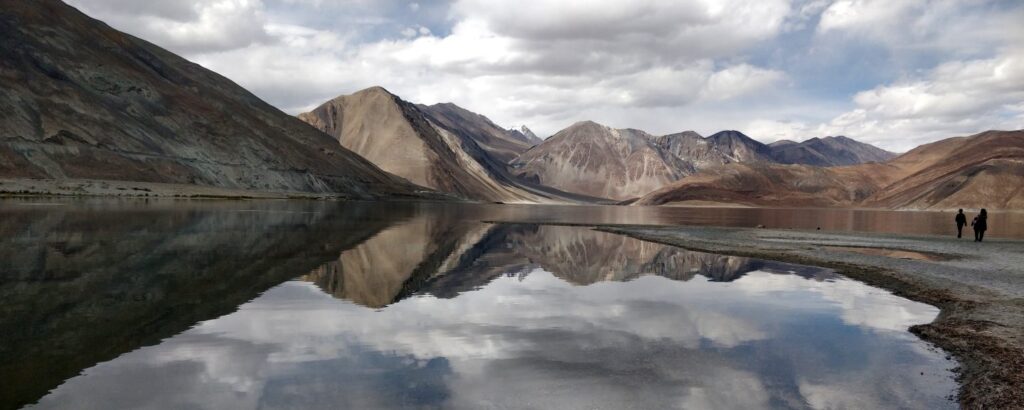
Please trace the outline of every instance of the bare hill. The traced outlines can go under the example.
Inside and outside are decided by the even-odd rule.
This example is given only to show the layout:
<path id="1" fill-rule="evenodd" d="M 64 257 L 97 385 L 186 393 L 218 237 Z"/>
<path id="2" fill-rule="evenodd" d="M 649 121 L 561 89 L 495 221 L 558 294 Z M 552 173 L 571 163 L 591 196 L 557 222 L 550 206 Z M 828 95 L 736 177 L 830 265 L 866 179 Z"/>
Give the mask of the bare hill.
<path id="1" fill-rule="evenodd" d="M 411 194 L 421 189 L 386 172 L 338 145 L 330 137 L 280 111 L 225 78 L 147 42 L 115 30 L 57 0 L 18 1 L 0 0 L 0 125 L 0 179 L 105 180 L 184 185 L 186 194 L 189 186 L 261 191 L 326 193 L 359 198 L 376 198 Z"/>
<path id="2" fill-rule="evenodd" d="M 517 180 L 509 174 L 505 163 L 492 154 L 509 148 L 511 141 L 493 134 L 501 128 L 492 129 L 485 118 L 464 110 L 447 108 L 435 110 L 436 122 L 422 108 L 403 100 L 380 87 L 373 87 L 348 95 L 340 96 L 325 103 L 310 112 L 298 115 L 300 119 L 336 138 L 341 145 L 357 153 L 387 171 L 406 178 L 417 184 L 476 200 L 511 202 L 579 201 L 586 198 Z M 461 121 L 457 117 L 469 117 L 471 121 Z"/>
<path id="3" fill-rule="evenodd" d="M 769 145 L 772 160 L 779 163 L 788 164 L 799 164 L 819 166 L 834 166 L 853 165 L 871 162 L 885 162 L 897 156 L 897 154 L 883 150 L 872 145 L 860 142 L 844 136 L 813 138 L 799 143 L 791 141 L 780 141 Z"/>
<path id="4" fill-rule="evenodd" d="M 857 206 L 914 209 L 950 209 L 959 208 L 1024 209 L 1024 131 L 989 131 L 972 136 L 952 138 L 921 146 L 888 162 L 826 168 L 800 165 L 758 164 L 730 164 L 710 168 L 636 200 L 637 205 L 654 205 L 708 202 L 753 205 L 792 206 Z"/>
<path id="5" fill-rule="evenodd" d="M 590 121 L 582 121 L 562 130 L 518 157 L 511 164 L 512 171 L 521 178 L 540 184 L 571 192 L 598 197 L 620 200 L 637 197 L 667 184 L 682 176 L 679 171 L 665 160 L 663 153 L 653 141 L 651 136 L 643 131 L 628 129 L 615 129 Z"/>

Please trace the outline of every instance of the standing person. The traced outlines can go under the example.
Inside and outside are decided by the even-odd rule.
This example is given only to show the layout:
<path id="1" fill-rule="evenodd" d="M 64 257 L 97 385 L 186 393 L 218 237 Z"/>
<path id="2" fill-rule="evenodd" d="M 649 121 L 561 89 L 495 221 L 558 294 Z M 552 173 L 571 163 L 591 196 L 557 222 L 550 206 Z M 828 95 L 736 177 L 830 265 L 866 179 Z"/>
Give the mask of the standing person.
<path id="1" fill-rule="evenodd" d="M 966 219 L 966 215 L 963 213 L 963 209 L 959 209 L 959 210 L 955 217 L 955 221 L 957 228 L 957 238 L 962 238 L 962 229 L 967 223 Z"/>
<path id="2" fill-rule="evenodd" d="M 974 220 L 972 224 L 975 234 L 975 242 L 982 242 L 985 232 L 987 229 L 987 213 L 986 209 L 981 209 L 980 213 Z"/>

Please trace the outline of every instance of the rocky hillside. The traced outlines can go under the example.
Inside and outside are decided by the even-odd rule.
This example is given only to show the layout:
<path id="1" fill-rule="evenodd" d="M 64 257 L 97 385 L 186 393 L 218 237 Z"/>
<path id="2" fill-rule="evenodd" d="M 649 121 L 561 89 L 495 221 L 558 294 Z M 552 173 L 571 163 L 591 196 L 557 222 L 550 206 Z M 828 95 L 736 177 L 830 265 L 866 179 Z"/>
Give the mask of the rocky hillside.
<path id="1" fill-rule="evenodd" d="M 282 192 L 313 192 L 368 199 L 410 194 L 422 189 L 383 171 L 366 160 L 339 146 L 332 138 L 274 108 L 227 79 L 145 41 L 117 31 L 57 0 L 16 1 L 0 1 L 0 128 L 0 179 L 96 180 L 133 181 L 143 183 L 180 184 L 183 194 L 193 187 Z"/>
<path id="2" fill-rule="evenodd" d="M 717 203 L 778 206 L 858 206 L 909 209 L 952 209 L 959 208 L 1024 209 L 1024 131 L 989 131 L 972 136 L 952 138 L 921 146 L 888 162 L 835 167 L 818 167 L 802 165 L 758 164 L 731 164 L 710 168 L 646 195 L 637 201 L 637 205 L 690 204 Z"/>
<path id="3" fill-rule="evenodd" d="M 883 180 L 875 178 L 876 171 L 862 173 L 852 168 L 831 168 L 802 165 L 791 165 L 768 163 L 733 163 L 709 168 L 646 195 L 636 201 L 636 205 L 688 204 L 701 205 L 736 205 L 801 207 L 850 206 L 858 204 L 874 194 Z M 886 165 L 870 164 L 870 166 L 885 169 Z"/>
<path id="4" fill-rule="evenodd" d="M 950 209 L 959 208 L 1024 209 L 1024 130 L 1011 131 L 989 131 L 968 137 L 952 138 L 921 146 L 889 162 L 891 166 L 897 168 L 900 179 L 894 183 L 883 188 L 865 203 L 871 206 L 894 208 Z"/>
<path id="5" fill-rule="evenodd" d="M 629 129 L 615 129 L 590 121 L 582 121 L 562 130 L 518 157 L 511 164 L 512 172 L 522 179 L 566 191 L 604 198 L 622 200 L 637 197 L 678 179 L 683 175 L 677 167 L 667 161 L 663 152 L 655 143 L 652 136 L 642 131 Z"/>
<path id="6" fill-rule="evenodd" d="M 683 177 L 709 167 L 738 162 L 751 163 L 770 162 L 770 148 L 736 131 L 724 131 L 705 138 L 692 131 L 656 137 L 639 130 L 615 129 L 586 120 L 566 128 L 518 157 L 511 164 L 514 173 L 522 178 L 568 191 L 617 200 L 626 200 L 645 195 Z"/>
<path id="7" fill-rule="evenodd" d="M 786 164 L 799 164 L 819 166 L 834 166 L 853 165 L 871 162 L 885 162 L 897 156 L 897 154 L 842 136 L 835 137 L 813 138 L 799 143 L 786 140 L 776 142 L 769 145 L 771 158 L 776 162 Z"/>
<path id="8" fill-rule="evenodd" d="M 342 95 L 323 104 L 312 111 L 297 117 L 334 137 L 342 146 L 359 154 L 383 169 L 420 185 L 474 200 L 514 202 L 578 201 L 586 198 L 517 180 L 508 173 L 505 162 L 500 159 L 525 148 L 525 144 L 516 143 L 512 136 L 483 117 L 452 105 L 446 105 L 424 108 L 408 102 L 380 87 L 373 87 L 348 95 Z"/>
<path id="9" fill-rule="evenodd" d="M 449 131 L 472 139 L 491 156 L 503 164 L 507 163 L 537 143 L 532 140 L 536 138 L 528 128 L 522 127 L 530 136 L 519 130 L 507 130 L 498 126 L 485 116 L 470 111 L 451 103 L 442 103 L 431 105 L 417 105 L 432 123 L 439 125 Z"/>
<path id="10" fill-rule="evenodd" d="M 522 140 L 528 143 L 531 147 L 538 144 L 542 143 L 544 141 L 539 137 L 530 129 L 525 125 L 523 125 L 518 128 L 513 128 L 508 131 L 512 133 L 517 136 L 517 138 Z"/>

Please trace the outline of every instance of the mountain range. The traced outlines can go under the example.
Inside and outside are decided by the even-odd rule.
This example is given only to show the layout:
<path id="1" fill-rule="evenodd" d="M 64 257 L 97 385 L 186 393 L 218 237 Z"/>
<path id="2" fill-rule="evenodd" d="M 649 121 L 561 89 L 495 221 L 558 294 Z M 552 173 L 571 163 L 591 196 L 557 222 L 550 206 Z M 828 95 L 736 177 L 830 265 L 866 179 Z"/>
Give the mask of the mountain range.
<path id="1" fill-rule="evenodd" d="M 987 131 L 973 136 L 952 138 L 921 146 L 886 162 L 834 167 L 761 163 L 754 164 L 738 163 L 709 168 L 698 174 L 686 177 L 636 200 L 637 205 L 691 204 L 739 204 L 757 206 L 858 206 L 900 209 L 952 209 L 959 208 L 1021 209 L 1024 205 L 1024 131 Z"/>
<path id="2" fill-rule="evenodd" d="M 753 166 L 768 164 L 806 164 L 820 167 L 866 163 L 891 159 L 896 154 L 844 137 L 815 138 L 799 143 L 789 141 L 767 145 L 757 141 L 738 131 L 731 130 L 719 132 L 705 138 L 692 130 L 658 137 L 636 129 L 615 129 L 589 121 L 584 121 L 572 125 L 533 147 L 509 163 L 516 176 L 542 184 L 573 192 L 621 201 L 631 200 L 662 188 L 676 181 L 714 167 L 729 164 L 746 164 Z"/>
<path id="3" fill-rule="evenodd" d="M 297 117 L 338 140 L 339 144 L 366 158 L 384 170 L 423 186 L 469 199 L 500 202 L 569 202 L 587 200 L 584 196 L 562 192 L 515 178 L 506 169 L 506 161 L 530 148 L 531 136 L 499 127 L 485 117 L 449 103 L 430 106 L 412 104 L 380 87 L 372 87 L 352 94 L 339 96 Z"/>
<path id="4" fill-rule="evenodd" d="M 121 33 L 57 0 L 23 2 L 0 0 L 0 83 L 0 193 L 119 194 L 126 191 L 131 195 L 316 196 L 364 199 L 422 198 L 523 203 L 629 203 L 647 205 L 855 206 L 893 208 L 929 208 L 982 207 L 1013 210 L 1024 207 L 1024 131 L 992 131 L 935 142 L 898 155 L 841 135 L 764 144 L 736 130 L 723 131 L 705 137 L 691 130 L 659 136 L 636 129 L 617 129 L 591 121 L 580 121 L 542 140 L 526 127 L 504 128 L 482 115 L 450 103 L 423 105 L 411 103 L 378 86 L 329 100 L 297 118 L 284 113 L 225 78 L 143 40 Z"/>

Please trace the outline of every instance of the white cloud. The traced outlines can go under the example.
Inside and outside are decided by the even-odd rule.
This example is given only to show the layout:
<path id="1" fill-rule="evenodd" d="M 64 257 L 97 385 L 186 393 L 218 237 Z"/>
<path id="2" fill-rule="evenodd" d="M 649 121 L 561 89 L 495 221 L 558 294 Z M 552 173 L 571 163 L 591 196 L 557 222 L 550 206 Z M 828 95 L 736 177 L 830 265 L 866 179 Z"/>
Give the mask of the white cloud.
<path id="1" fill-rule="evenodd" d="M 126 2 L 122 0 L 71 0 L 71 4 L 82 8 L 84 12 L 97 14 L 115 27 L 175 51 L 185 53 L 196 53 L 236 49 L 271 39 L 264 27 L 269 22 L 263 12 L 263 3 L 259 0 L 218 0 L 196 1 Z"/>
<path id="2" fill-rule="evenodd" d="M 921 78 L 878 87 L 858 93 L 853 98 L 856 108 L 841 115 L 818 128 L 821 133 L 855 135 L 865 140 L 900 150 L 905 150 L 922 143 L 959 134 L 971 134 L 989 129 L 1023 129 L 1021 103 L 1024 99 L 1024 50 L 1006 51 L 997 57 L 989 59 L 947 62 L 937 67 Z"/>
<path id="3" fill-rule="evenodd" d="M 425 103 L 451 101 L 488 116 L 500 124 L 527 124 L 541 135 L 549 135 L 578 120 L 591 119 L 618 127 L 636 127 L 663 134 L 691 128 L 706 134 L 723 129 L 738 129 L 765 141 L 783 138 L 799 139 L 841 133 L 900 151 L 920 142 L 993 128 L 1022 128 L 1019 65 L 1007 49 L 1024 37 L 1023 3 L 989 0 L 950 1 L 811 0 L 725 1 L 696 0 L 584 1 L 579 2 L 459 0 L 452 3 L 349 0 L 192 0 L 149 2 L 116 0 L 70 0 L 73 5 L 122 29 L 168 48 L 229 77 L 290 114 L 307 110 L 334 96 L 379 84 L 411 101 Z M 828 58 L 853 63 L 825 65 L 808 79 L 806 69 Z M 841 91 L 822 92 L 819 84 L 833 78 Z M 857 65 L 858 60 L 872 61 L 870 66 Z"/>

